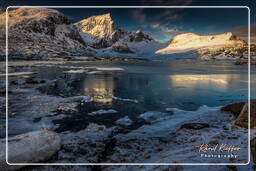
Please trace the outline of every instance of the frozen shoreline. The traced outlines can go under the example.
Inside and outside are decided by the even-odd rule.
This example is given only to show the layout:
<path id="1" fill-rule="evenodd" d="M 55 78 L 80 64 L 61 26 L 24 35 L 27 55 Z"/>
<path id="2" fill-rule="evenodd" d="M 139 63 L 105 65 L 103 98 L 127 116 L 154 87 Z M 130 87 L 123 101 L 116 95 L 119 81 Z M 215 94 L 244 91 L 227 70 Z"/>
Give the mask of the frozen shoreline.
<path id="1" fill-rule="evenodd" d="M 131 118 L 122 115 L 114 117 L 112 126 L 106 126 L 102 124 L 98 124 L 91 120 L 89 124 L 85 123 L 79 130 L 58 131 L 62 144 L 61 150 L 57 152 L 56 157 L 48 162 L 74 162 L 72 163 L 85 162 L 91 163 L 110 162 L 116 163 L 119 162 L 141 162 L 145 163 L 164 162 L 220 162 L 217 158 L 202 158 L 199 153 L 194 148 L 203 143 L 215 144 L 220 143 L 226 143 L 242 147 L 241 157 L 234 162 L 242 162 L 246 161 L 247 139 L 247 130 L 233 125 L 235 119 L 233 115 L 220 111 L 220 107 L 213 107 L 201 106 L 197 111 L 185 111 L 167 106 L 165 113 L 162 111 L 153 111 L 149 110 L 142 112 L 136 117 Z M 89 96 L 72 96 L 70 97 L 46 94 L 37 89 L 52 82 L 48 80 L 41 82 L 40 78 L 31 78 L 28 83 L 28 78 L 24 78 L 17 76 L 18 82 L 12 82 L 10 89 L 12 91 L 9 96 L 12 109 L 19 107 L 20 111 L 10 110 L 9 126 L 10 136 L 43 129 L 57 130 L 63 121 L 75 120 L 80 118 L 71 118 L 76 116 L 81 106 L 90 108 L 96 103 L 95 99 Z M 101 96 L 109 101 L 114 101 L 124 105 L 130 104 L 139 105 L 141 99 L 123 98 L 114 95 L 110 96 Z M 116 109 L 108 108 L 109 109 L 99 108 L 95 111 L 93 107 L 88 113 L 93 113 L 92 117 L 106 117 L 118 114 Z M 70 66 L 64 66 L 68 69 L 78 71 L 67 75 L 73 78 L 73 74 L 83 74 L 78 72 L 82 68 Z M 184 124 L 197 124 L 202 126 L 195 130 L 193 126 L 185 128 Z M 119 67 L 113 67 L 104 71 L 109 74 L 114 70 L 120 71 Z M 157 168 L 153 167 L 142 167 L 146 170 L 159 170 L 166 167 Z M 209 170 L 223 170 L 226 166 L 214 167 L 209 169 L 205 166 Z M 1 136 L 4 136 L 4 125 L 1 125 Z M 93 69 L 102 67 L 90 67 L 88 66 L 83 69 Z M 186 166 L 172 166 L 175 168 L 181 168 L 186 169 Z M 46 170 L 51 167 L 43 166 L 39 169 Z M 256 137 L 256 132 L 252 130 L 252 138 Z M 231 160 L 224 158 L 221 162 L 229 162 Z M 128 168 L 124 166 L 119 168 L 113 168 L 117 170 Z M 107 167 L 102 170 L 111 170 L 112 167 Z M 197 166 L 191 169 L 197 170 Z M 247 167 L 251 168 L 252 164 Z M 78 169 L 84 168 L 79 166 Z M 125 67 L 124 72 L 127 71 Z"/>

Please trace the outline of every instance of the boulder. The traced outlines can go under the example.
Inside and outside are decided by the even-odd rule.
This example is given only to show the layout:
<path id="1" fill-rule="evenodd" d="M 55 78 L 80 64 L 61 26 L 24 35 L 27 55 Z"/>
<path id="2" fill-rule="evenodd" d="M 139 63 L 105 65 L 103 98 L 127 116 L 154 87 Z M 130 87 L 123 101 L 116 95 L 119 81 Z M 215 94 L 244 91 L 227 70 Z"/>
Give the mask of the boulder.
<path id="1" fill-rule="evenodd" d="M 182 125 L 181 125 L 180 129 L 196 129 L 199 130 L 197 129 L 209 128 L 209 124 L 203 123 L 187 123 Z"/>
<path id="2" fill-rule="evenodd" d="M 255 138 L 250 141 L 251 149 L 252 158 L 254 163 L 256 163 L 256 138 Z"/>
<path id="3" fill-rule="evenodd" d="M 60 149 L 61 145 L 61 140 L 59 136 L 54 132 L 47 130 L 39 130 L 41 131 L 36 131 L 23 134 L 12 137 L 9 137 L 8 142 L 8 159 L 7 161 L 10 163 L 32 163 L 43 162 L 48 160 Z M 11 166 L 6 164 L 6 142 L 5 139 L 1 139 L 0 142 L 0 170 L 17 170 L 23 167 L 25 167 L 21 165 L 13 165 Z"/>
<path id="4" fill-rule="evenodd" d="M 240 113 L 235 122 L 235 125 L 237 125 L 241 127 L 248 128 L 248 103 L 246 103 L 243 107 L 243 108 Z M 250 107 L 250 127 L 251 129 L 255 129 L 256 127 L 256 100 L 251 100 Z"/>
<path id="5" fill-rule="evenodd" d="M 238 116 L 242 110 L 245 104 L 245 102 L 240 102 L 238 103 L 230 104 L 225 106 L 220 109 L 223 111 L 230 112 L 236 116 Z"/>

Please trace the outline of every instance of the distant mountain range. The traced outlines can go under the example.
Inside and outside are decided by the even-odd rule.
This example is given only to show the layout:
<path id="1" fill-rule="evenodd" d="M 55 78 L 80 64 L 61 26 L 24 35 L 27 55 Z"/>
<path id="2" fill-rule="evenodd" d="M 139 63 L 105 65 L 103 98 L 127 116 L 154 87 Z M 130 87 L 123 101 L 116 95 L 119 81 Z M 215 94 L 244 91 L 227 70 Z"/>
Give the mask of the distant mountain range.
<path id="1" fill-rule="evenodd" d="M 191 51 L 194 56 L 206 59 L 217 58 L 221 59 L 225 58 L 247 58 L 247 43 L 240 39 L 230 32 L 222 34 L 202 36 L 194 33 L 184 33 L 176 36 L 171 40 L 169 44 L 159 42 L 155 40 L 149 35 L 140 30 L 134 31 L 126 31 L 117 27 L 110 14 L 105 14 L 97 16 L 93 16 L 82 20 L 76 23 L 70 23 L 68 18 L 57 10 L 41 8 L 21 8 L 9 11 L 8 29 L 9 53 L 9 57 L 28 59 L 46 59 L 54 57 L 83 56 L 100 56 L 123 57 L 155 58 L 158 59 L 169 58 L 181 56 L 190 57 Z M 5 56 L 5 12 L 0 15 L 0 39 L 0 55 Z M 185 55 L 176 55 L 181 53 L 185 53 Z"/>

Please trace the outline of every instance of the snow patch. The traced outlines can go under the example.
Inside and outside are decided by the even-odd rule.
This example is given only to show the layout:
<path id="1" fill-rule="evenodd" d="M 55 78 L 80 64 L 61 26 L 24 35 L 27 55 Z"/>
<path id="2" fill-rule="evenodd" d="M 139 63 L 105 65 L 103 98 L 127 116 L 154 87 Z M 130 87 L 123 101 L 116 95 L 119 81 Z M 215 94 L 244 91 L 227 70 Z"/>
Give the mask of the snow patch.
<path id="1" fill-rule="evenodd" d="M 64 71 L 64 73 L 73 73 L 75 74 L 80 73 L 84 73 L 88 71 L 86 70 L 80 69 L 82 70 L 74 70 Z"/>
<path id="2" fill-rule="evenodd" d="M 158 122 L 162 120 L 167 119 L 169 116 L 170 118 L 170 115 L 165 113 L 154 111 L 148 111 L 150 112 L 146 112 L 138 116 L 138 118 L 144 119 L 146 122 L 153 123 Z"/>
<path id="3" fill-rule="evenodd" d="M 96 69 L 100 71 L 123 71 L 124 69 L 123 68 L 113 67 L 107 67 L 109 68 L 103 67 L 97 67 Z"/>
<path id="4" fill-rule="evenodd" d="M 127 116 L 124 117 L 119 119 L 115 121 L 116 124 L 122 126 L 128 126 L 132 124 L 132 120 Z"/>
<path id="5" fill-rule="evenodd" d="M 123 98 L 112 96 L 107 96 L 113 99 L 122 101 L 131 102 L 138 103 L 139 101 L 135 99 L 129 99 Z"/>
<path id="6" fill-rule="evenodd" d="M 117 113 L 117 111 L 113 109 L 106 110 L 102 109 L 100 109 L 100 110 L 89 113 L 88 115 L 93 115 L 91 116 L 95 115 L 99 115 L 110 114 Z"/>
<path id="7" fill-rule="evenodd" d="M 17 76 L 28 75 L 32 75 L 37 73 L 34 72 L 17 72 L 13 73 L 8 73 L 9 78 L 10 77 L 13 76 Z M 0 74 L 0 77 L 5 76 L 7 75 L 5 74 Z"/>

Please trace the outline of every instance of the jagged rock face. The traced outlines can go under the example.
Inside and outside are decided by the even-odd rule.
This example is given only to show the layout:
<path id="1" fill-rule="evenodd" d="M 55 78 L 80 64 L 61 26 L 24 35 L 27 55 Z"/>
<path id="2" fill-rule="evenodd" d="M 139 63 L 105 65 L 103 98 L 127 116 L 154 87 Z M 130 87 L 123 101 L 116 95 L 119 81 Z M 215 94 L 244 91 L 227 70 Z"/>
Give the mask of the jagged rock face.
<path id="1" fill-rule="evenodd" d="M 229 32 L 226 33 L 214 35 L 207 35 L 203 36 L 193 33 L 186 33 L 180 34 L 176 36 L 171 40 L 169 45 L 165 48 L 157 51 L 156 53 L 163 54 L 170 54 L 190 51 L 192 50 L 196 50 L 200 56 L 201 57 L 207 59 L 205 58 L 224 57 L 237 57 L 241 58 L 244 57 L 247 44 L 246 42 L 236 37 L 233 33 Z"/>
<path id="2" fill-rule="evenodd" d="M 119 51 L 119 46 L 122 50 L 121 54 L 125 51 L 131 53 L 131 50 L 128 50 L 128 46 L 124 44 L 128 42 L 134 42 L 149 41 L 153 40 L 153 38 L 145 34 L 141 31 L 140 30 L 133 32 L 126 32 L 121 29 L 117 28 L 117 27 L 110 14 L 108 13 L 109 14 L 105 14 L 97 16 L 93 16 L 86 19 L 80 21 L 75 24 L 79 28 L 80 32 L 80 34 L 88 45 L 94 48 L 98 49 L 110 47 L 114 44 L 113 50 L 117 52 Z M 116 44 L 118 41 L 118 45 Z"/>
<path id="3" fill-rule="evenodd" d="M 80 31 L 88 33 L 99 38 L 110 38 L 114 35 L 111 35 L 117 30 L 114 22 L 111 17 L 109 13 L 107 14 L 106 14 L 98 16 L 93 16 L 89 18 L 83 20 L 77 23 L 77 25 L 80 27 Z"/>
<path id="4" fill-rule="evenodd" d="M 18 8 L 8 12 L 8 24 L 9 56 L 25 56 L 29 58 L 29 59 L 34 58 L 36 59 L 47 56 L 58 56 L 87 54 L 86 45 L 79 33 L 76 27 L 69 22 L 68 18 L 61 13 L 57 11 L 52 9 L 38 8 Z M 5 13 L 0 14 L 0 24 L 2 29 L 5 28 Z M 3 53 L 4 51 L 4 45 L 1 41 L 0 48 Z M 1 32 L 1 37 L 5 37 L 5 31 Z"/>
<path id="5" fill-rule="evenodd" d="M 130 40 L 130 42 L 137 42 L 146 41 L 150 41 L 154 39 L 148 35 L 144 34 L 141 30 L 139 30 L 135 31 L 132 35 L 129 36 Z"/>
<path id="6" fill-rule="evenodd" d="M 122 30 L 118 29 L 117 28 L 114 22 L 109 13 L 97 16 L 93 16 L 86 19 L 82 20 L 77 23 L 76 24 L 81 32 L 82 36 L 88 39 L 93 39 L 90 45 L 95 48 L 102 48 L 111 46 L 113 43 L 117 41 L 122 33 Z"/>
<path id="7" fill-rule="evenodd" d="M 127 45 L 126 43 L 120 43 L 118 42 L 116 43 L 111 46 L 113 51 L 115 52 L 122 53 L 134 53 Z"/>
<path id="8" fill-rule="evenodd" d="M 230 59 L 234 58 L 238 59 L 242 58 L 248 58 L 248 46 L 247 44 L 237 43 L 235 44 L 227 45 L 220 47 L 212 47 L 214 48 L 205 47 L 198 49 L 197 52 L 199 54 L 200 58 L 208 60 L 209 59 L 224 59 L 228 58 Z M 251 57 L 254 57 L 255 55 L 252 51 L 251 53 Z"/>
<path id="9" fill-rule="evenodd" d="M 20 8 L 16 10 L 14 10 L 9 12 L 9 16 L 8 25 L 9 31 L 18 31 L 29 32 L 42 33 L 54 36 L 55 30 L 55 25 L 62 24 L 70 24 L 67 18 L 61 13 L 55 10 L 39 8 L 30 8 L 32 9 L 24 8 Z"/>

